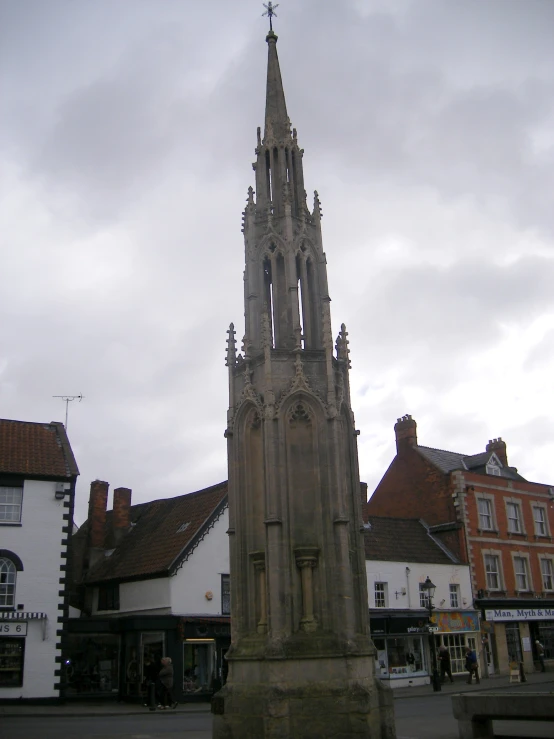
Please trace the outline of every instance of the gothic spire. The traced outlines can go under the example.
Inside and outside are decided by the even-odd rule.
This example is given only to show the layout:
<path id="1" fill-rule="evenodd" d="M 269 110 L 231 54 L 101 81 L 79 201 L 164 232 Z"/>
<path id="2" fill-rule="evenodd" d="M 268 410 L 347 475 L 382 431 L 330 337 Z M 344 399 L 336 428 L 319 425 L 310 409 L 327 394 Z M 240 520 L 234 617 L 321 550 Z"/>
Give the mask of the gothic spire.
<path id="1" fill-rule="evenodd" d="M 268 45 L 268 57 L 267 76 L 265 121 L 264 138 L 266 142 L 271 139 L 279 143 L 289 140 L 291 135 L 290 130 L 290 121 L 288 117 L 276 45 L 278 37 L 271 29 L 266 38 Z"/>

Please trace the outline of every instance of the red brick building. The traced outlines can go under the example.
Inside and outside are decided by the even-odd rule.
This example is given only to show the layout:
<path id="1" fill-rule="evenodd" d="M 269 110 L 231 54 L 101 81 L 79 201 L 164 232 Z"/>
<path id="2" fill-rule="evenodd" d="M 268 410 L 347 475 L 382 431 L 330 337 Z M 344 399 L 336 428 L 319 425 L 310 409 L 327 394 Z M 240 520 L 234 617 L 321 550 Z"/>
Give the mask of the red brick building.
<path id="1" fill-rule="evenodd" d="M 468 455 L 418 445 L 416 421 L 405 415 L 395 425 L 397 454 L 368 502 L 369 515 L 420 518 L 432 527 L 430 531 L 441 539 L 470 568 L 475 606 L 481 611 L 484 653 L 489 672 L 507 673 L 510 661 L 523 661 L 526 671 L 533 670 L 538 664 L 537 639 L 544 646 L 547 663 L 554 658 L 554 487 L 525 480 L 508 462 L 505 442 L 499 438 L 488 442 L 484 452 Z"/>

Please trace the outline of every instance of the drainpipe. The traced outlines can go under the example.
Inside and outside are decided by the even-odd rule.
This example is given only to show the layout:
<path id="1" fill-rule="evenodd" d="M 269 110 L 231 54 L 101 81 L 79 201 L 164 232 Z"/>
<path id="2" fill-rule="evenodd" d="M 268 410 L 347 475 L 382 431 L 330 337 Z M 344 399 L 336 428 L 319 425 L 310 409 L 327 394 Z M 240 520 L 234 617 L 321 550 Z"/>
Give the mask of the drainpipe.
<path id="1" fill-rule="evenodd" d="M 412 609 L 411 608 L 411 602 L 410 585 L 409 578 L 410 572 L 410 568 L 407 566 L 405 569 L 407 586 L 408 604 L 408 608 Z"/>

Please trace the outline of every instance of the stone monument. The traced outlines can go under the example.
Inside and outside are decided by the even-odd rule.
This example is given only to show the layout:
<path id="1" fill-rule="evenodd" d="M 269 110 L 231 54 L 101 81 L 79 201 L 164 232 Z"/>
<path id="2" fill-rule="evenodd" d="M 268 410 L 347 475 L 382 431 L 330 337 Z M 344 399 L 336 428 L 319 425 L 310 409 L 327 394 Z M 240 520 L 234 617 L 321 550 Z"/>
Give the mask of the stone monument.
<path id="1" fill-rule="evenodd" d="M 288 118 L 276 47 L 277 37 L 272 29 L 267 36 L 268 56 L 265 123 L 263 139 L 259 128 L 254 167 L 256 192 L 249 188 L 243 226 L 245 249 L 244 295 L 246 329 L 238 355 L 233 323 L 228 331 L 229 405 L 226 434 L 228 440 L 232 643 L 227 655 L 229 670 L 227 683 L 213 699 L 214 739 L 349 739 L 353 738 L 390 739 L 395 736 L 391 690 L 375 679 L 374 647 L 370 638 L 360 486 L 355 425 L 350 403 L 348 335 L 343 324 L 333 347 L 325 252 L 322 245 L 320 202 L 316 191 L 312 211 L 307 208 L 304 186 L 303 152 Z"/>

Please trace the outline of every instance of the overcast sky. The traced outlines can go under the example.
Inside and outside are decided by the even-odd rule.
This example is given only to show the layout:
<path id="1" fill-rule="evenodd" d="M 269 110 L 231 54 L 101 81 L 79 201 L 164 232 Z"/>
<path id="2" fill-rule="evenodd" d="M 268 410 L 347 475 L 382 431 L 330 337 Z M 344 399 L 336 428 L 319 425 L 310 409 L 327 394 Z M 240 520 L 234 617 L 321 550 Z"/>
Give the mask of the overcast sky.
<path id="1" fill-rule="evenodd" d="M 133 489 L 133 502 L 184 494 L 227 478 L 224 432 L 227 406 L 226 331 L 231 320 L 243 334 L 243 248 L 240 219 L 252 173 L 257 127 L 264 122 L 267 20 L 259 0 L 1 0 L 0 5 L 0 179 L 0 417 L 33 421 L 64 420 L 65 405 L 53 395 L 85 395 L 69 409 L 69 435 L 80 470 L 76 515 L 79 525 L 85 517 L 90 482 L 97 478 Z M 472 454 L 483 450 L 488 439 L 501 435 L 508 443 L 508 459 L 527 479 L 553 484 L 554 434 L 554 3 L 549 0 L 281 0 L 275 27 L 289 115 L 303 147 L 306 187 L 321 194 L 334 335 L 346 322 L 352 358 L 352 402 L 359 430 L 360 474 L 373 490 L 395 454 L 393 423 L 406 412 L 417 420 L 420 444 Z"/>

